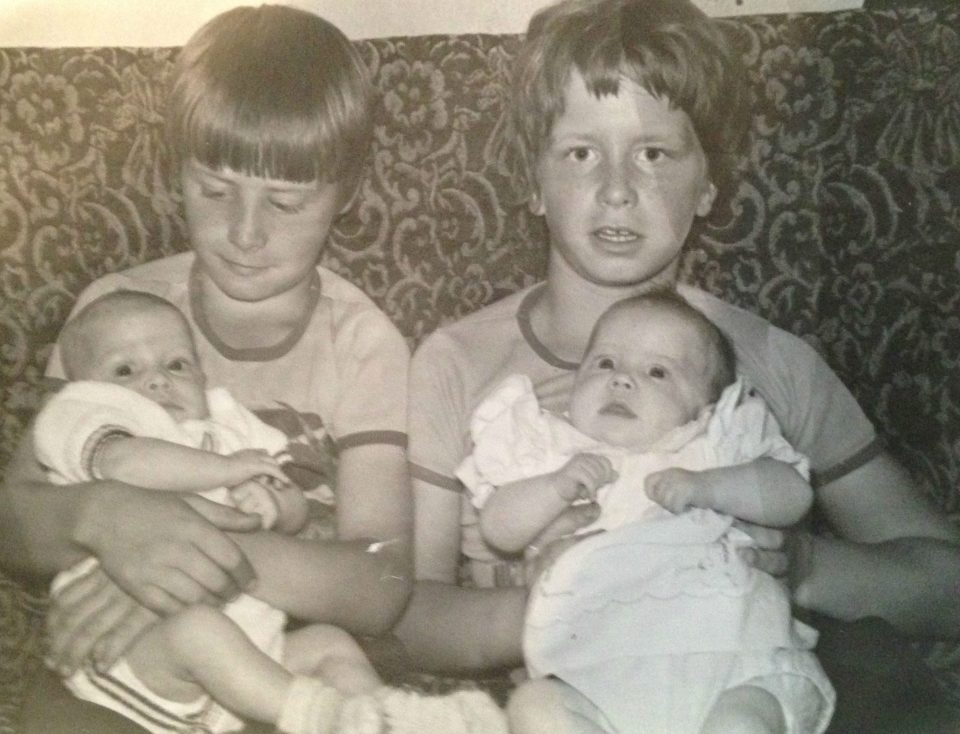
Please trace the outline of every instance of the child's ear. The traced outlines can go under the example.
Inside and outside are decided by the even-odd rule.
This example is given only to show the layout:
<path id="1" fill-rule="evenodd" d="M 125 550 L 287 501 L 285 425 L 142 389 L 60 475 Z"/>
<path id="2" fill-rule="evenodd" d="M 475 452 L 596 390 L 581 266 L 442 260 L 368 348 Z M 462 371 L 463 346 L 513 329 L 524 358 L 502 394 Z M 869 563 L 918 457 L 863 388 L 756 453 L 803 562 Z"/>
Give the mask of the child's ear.
<path id="1" fill-rule="evenodd" d="M 360 183 L 358 182 L 353 188 L 349 195 L 345 198 L 343 206 L 340 209 L 337 216 L 341 216 L 347 213 L 354 205 L 359 196 L 360 190 Z"/>
<path id="2" fill-rule="evenodd" d="M 530 212 L 536 216 L 543 216 L 545 213 L 545 208 L 539 191 L 534 190 L 530 192 L 528 200 L 528 205 Z"/>
<path id="3" fill-rule="evenodd" d="M 715 185 L 712 181 L 707 183 L 705 188 L 701 195 L 697 205 L 696 212 L 697 216 L 703 217 L 710 213 L 718 192 Z"/>

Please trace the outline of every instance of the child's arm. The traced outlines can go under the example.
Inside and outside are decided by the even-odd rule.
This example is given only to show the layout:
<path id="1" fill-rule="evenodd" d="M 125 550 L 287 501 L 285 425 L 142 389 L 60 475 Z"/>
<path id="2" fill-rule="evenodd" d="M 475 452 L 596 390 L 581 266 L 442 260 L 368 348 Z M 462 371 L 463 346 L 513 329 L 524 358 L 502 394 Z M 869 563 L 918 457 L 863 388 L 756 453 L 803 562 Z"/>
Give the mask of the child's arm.
<path id="1" fill-rule="evenodd" d="M 672 468 L 653 473 L 646 478 L 645 491 L 650 498 L 672 512 L 678 513 L 691 507 L 710 509 L 750 522 L 771 527 L 786 527 L 794 524 L 804 517 L 813 503 L 813 491 L 809 483 L 790 464 L 768 457 L 762 457 L 751 462 L 696 472 L 677 468 Z"/>
<path id="2" fill-rule="evenodd" d="M 150 489 L 180 492 L 204 491 L 222 486 L 233 486 L 257 476 L 270 476 L 282 481 L 287 481 L 278 461 L 262 450 L 246 449 L 230 455 L 221 455 L 205 450 L 188 447 L 160 439 L 117 434 L 102 440 L 95 450 L 92 468 L 99 477 L 116 480 Z"/>
<path id="3" fill-rule="evenodd" d="M 356 634 L 382 634 L 395 624 L 407 603 L 412 585 L 412 507 L 405 449 L 389 444 L 354 445 L 343 449 L 339 457 L 337 489 L 337 540 L 327 541 L 306 540 L 277 533 L 258 533 L 233 536 L 256 568 L 258 582 L 249 592 L 297 618 L 334 624 Z"/>
<path id="4" fill-rule="evenodd" d="M 512 553 L 521 551 L 546 527 L 552 522 L 576 499 L 595 499 L 597 490 L 602 486 L 615 480 L 617 476 L 608 458 L 599 455 L 582 453 L 576 455 L 557 471 L 501 485 L 489 498 L 480 511 L 480 529 L 486 541 L 499 550 Z"/>

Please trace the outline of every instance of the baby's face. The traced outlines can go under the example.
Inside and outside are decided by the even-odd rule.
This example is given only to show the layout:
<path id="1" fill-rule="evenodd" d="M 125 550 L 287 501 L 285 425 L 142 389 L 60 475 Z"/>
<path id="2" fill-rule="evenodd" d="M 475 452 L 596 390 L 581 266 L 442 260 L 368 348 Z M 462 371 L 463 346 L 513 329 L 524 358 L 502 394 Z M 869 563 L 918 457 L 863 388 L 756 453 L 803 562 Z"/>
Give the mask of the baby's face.
<path id="1" fill-rule="evenodd" d="M 189 328 L 178 314 L 167 308 L 150 308 L 135 312 L 117 312 L 102 316 L 93 323 L 86 342 L 88 351 L 84 356 L 86 368 L 77 378 L 111 382 L 131 389 L 159 404 L 177 421 L 208 416 L 205 388 L 205 379 L 198 362 Z"/>
<path id="2" fill-rule="evenodd" d="M 616 312 L 605 319 L 578 372 L 570 406 L 570 420 L 576 428 L 595 439 L 614 445 L 635 450 L 645 450 L 669 431 L 695 418 L 709 402 L 708 377 L 711 363 L 709 349 L 697 328 L 678 314 L 654 304 L 645 304 Z"/>

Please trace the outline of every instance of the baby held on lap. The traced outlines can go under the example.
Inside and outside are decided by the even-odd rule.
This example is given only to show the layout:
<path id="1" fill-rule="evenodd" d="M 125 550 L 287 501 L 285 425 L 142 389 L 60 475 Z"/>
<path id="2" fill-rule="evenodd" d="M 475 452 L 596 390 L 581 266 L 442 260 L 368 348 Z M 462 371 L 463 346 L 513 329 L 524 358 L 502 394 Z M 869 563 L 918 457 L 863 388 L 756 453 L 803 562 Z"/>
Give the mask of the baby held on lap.
<path id="1" fill-rule="evenodd" d="M 785 441 L 764 403 L 735 378 L 733 352 L 721 333 L 674 291 L 661 291 L 627 299 L 611 307 L 598 321 L 577 376 L 566 417 L 541 410 L 529 380 L 519 375 L 509 378 L 476 409 L 470 431 L 476 448 L 458 472 L 480 510 L 480 528 L 487 542 L 504 553 L 519 553 L 572 502 L 599 501 L 601 516 L 580 533 L 601 529 L 568 549 L 532 583 L 524 634 L 525 661 L 532 678 L 510 700 L 511 727 L 520 733 L 554 731 L 687 733 L 730 731 L 731 721 L 761 725 L 748 731 L 821 732 L 829 721 L 835 695 L 812 652 L 817 633 L 791 617 L 788 595 L 778 580 L 747 565 L 738 551 L 750 545 L 750 537 L 732 526 L 734 518 L 775 526 L 793 524 L 807 512 L 812 500 L 805 459 Z"/>

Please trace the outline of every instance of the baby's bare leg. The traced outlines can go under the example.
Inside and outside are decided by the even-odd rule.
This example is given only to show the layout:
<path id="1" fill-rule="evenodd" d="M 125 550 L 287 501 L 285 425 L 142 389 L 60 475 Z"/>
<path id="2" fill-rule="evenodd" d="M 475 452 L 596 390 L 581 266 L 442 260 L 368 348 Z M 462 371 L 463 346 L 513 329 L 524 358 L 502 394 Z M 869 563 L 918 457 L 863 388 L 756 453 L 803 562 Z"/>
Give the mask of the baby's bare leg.
<path id="1" fill-rule="evenodd" d="M 206 692 L 227 709 L 241 717 L 269 723 L 276 722 L 293 677 L 283 666 L 258 649 L 235 623 L 219 610 L 202 605 L 189 608 L 161 622 L 136 643 L 127 660 L 141 681 L 160 696 L 174 701 L 192 701 Z"/>
<path id="2" fill-rule="evenodd" d="M 708 714 L 700 734 L 783 734 L 786 730 L 786 724 L 781 704 L 773 694 L 759 687 L 748 685 L 741 685 L 722 692 Z"/>
<path id="3" fill-rule="evenodd" d="M 317 677 L 332 686 L 345 696 L 372 693 L 383 686 L 382 681 L 358 643 L 348 633 L 337 627 L 324 624 L 313 624 L 288 634 L 286 639 L 283 665 L 292 673 Z"/>
<path id="4" fill-rule="evenodd" d="M 514 691 L 507 705 L 507 713 L 511 734 L 604 734 L 605 730 L 590 716 L 592 711 L 599 715 L 599 711 L 581 694 L 567 684 L 555 679 L 535 679 L 523 683 Z"/>

